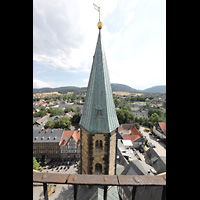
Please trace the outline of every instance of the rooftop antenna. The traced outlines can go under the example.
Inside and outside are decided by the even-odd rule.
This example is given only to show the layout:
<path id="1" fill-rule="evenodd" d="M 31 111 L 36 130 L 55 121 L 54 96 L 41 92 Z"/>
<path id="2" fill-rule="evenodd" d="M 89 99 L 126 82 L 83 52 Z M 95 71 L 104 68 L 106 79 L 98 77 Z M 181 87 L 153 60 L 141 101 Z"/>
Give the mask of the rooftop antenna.
<path id="1" fill-rule="evenodd" d="M 98 11 L 99 13 L 99 22 L 100 20 L 100 7 L 96 5 L 93 3 L 94 9 Z"/>

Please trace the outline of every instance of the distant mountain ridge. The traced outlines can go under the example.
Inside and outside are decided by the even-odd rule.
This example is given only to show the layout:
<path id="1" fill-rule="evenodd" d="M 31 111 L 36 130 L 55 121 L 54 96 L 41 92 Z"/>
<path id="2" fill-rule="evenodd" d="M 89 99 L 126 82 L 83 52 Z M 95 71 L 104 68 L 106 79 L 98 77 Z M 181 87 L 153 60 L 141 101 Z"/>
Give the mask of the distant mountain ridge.
<path id="1" fill-rule="evenodd" d="M 166 93 L 166 86 L 164 85 L 157 85 L 159 86 L 155 86 L 142 90 L 143 92 L 154 93 Z"/>
<path id="2" fill-rule="evenodd" d="M 166 93 L 166 87 L 165 85 L 161 85 L 155 86 L 142 90 L 138 90 L 127 85 L 122 84 L 112 83 L 111 85 L 113 93 L 115 91 L 119 91 L 133 93 L 140 93 L 138 92 L 145 93 Z M 38 88 L 40 89 L 33 88 L 33 91 L 34 93 L 39 92 L 58 92 L 62 93 L 73 92 L 86 92 L 87 88 L 87 87 L 68 86 L 67 86 L 66 87 L 48 88 Z"/>

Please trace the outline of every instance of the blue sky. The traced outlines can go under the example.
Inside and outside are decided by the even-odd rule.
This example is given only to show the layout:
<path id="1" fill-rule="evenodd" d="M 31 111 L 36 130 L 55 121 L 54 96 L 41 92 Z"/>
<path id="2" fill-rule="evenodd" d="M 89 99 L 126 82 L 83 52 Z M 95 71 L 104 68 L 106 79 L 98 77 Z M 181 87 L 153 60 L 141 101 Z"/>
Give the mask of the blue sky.
<path id="1" fill-rule="evenodd" d="M 98 18 L 98 13 L 93 7 L 93 3 L 101 7 L 101 21 L 103 22 L 102 35 L 110 77 L 111 83 L 117 83 L 126 84 L 137 89 L 144 89 L 153 86 L 166 84 L 166 0 L 114 0 L 110 1 L 104 0 L 41 0 L 33 0 L 33 88 L 68 86 L 87 86 L 98 35 L 98 30 L 97 26 Z"/>

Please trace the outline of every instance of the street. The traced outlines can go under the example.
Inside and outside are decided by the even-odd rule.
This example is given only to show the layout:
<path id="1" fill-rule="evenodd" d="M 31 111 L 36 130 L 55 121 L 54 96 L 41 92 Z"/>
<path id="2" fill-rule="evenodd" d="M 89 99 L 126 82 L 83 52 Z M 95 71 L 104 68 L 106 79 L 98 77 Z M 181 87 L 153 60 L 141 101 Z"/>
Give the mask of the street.
<path id="1" fill-rule="evenodd" d="M 157 138 L 154 137 L 149 135 L 149 134 L 150 133 L 145 131 L 145 127 L 141 126 L 140 125 L 140 129 L 139 129 L 144 136 L 146 136 L 146 137 L 150 143 L 151 142 L 154 146 L 155 145 L 154 151 L 155 150 L 159 156 L 163 156 L 166 157 L 166 149 L 163 147 L 167 146 L 162 142 L 158 141 L 160 142 L 156 141 Z"/>

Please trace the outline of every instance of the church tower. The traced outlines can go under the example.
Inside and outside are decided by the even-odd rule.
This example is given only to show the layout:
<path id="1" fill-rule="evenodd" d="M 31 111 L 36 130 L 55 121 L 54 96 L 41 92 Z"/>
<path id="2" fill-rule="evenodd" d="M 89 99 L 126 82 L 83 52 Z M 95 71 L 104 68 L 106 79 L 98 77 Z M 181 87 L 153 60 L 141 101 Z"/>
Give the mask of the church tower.
<path id="1" fill-rule="evenodd" d="M 102 23 L 100 20 L 97 25 L 99 30 L 98 38 L 97 42 L 90 75 L 85 102 L 82 115 L 79 124 L 81 128 L 81 166 L 82 174 L 101 174 L 114 175 L 116 172 L 116 130 L 119 126 L 119 124 L 116 113 L 109 76 L 105 54 L 103 47 L 101 32 L 102 27 Z"/>

